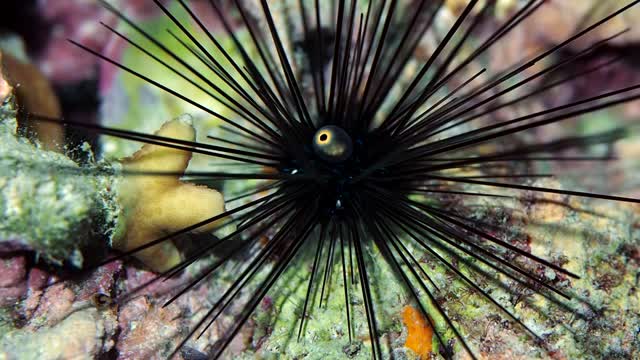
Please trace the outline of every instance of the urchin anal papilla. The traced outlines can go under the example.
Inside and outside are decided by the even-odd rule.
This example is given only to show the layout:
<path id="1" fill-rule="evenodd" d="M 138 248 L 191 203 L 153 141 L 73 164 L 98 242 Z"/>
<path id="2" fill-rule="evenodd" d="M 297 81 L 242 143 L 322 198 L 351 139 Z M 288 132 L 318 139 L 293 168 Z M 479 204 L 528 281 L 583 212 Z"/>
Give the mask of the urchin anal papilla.
<path id="1" fill-rule="evenodd" d="M 342 128 L 332 125 L 328 125 L 322 127 L 315 132 L 313 139 L 313 148 L 317 156 L 326 161 L 333 163 L 341 162 L 349 159 L 353 151 L 353 146 L 351 138 Z"/>

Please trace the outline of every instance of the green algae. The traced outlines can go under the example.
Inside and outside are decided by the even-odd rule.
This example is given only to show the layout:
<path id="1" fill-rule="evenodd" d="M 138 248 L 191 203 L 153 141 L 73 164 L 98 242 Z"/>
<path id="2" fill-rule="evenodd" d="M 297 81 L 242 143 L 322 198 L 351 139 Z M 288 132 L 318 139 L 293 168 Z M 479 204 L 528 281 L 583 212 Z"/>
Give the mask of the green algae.
<path id="1" fill-rule="evenodd" d="M 0 224 L 0 241 L 22 248 L 33 249 L 43 260 L 56 264 L 68 263 L 76 267 L 82 266 L 84 256 L 82 250 L 95 245 L 94 241 L 100 239 L 107 242 L 114 233 L 120 209 L 116 202 L 115 185 L 116 177 L 109 175 L 109 167 L 104 164 L 93 167 L 81 167 L 64 155 L 43 149 L 38 145 L 16 134 L 17 122 L 11 106 L 8 102 L 3 105 L 0 123 L 0 213 L 4 217 Z"/>
<path id="2" fill-rule="evenodd" d="M 485 220 L 504 229 L 499 236 L 517 246 L 529 246 L 532 253 L 552 261 L 577 274 L 581 279 L 572 279 L 551 269 L 539 272 L 532 262 L 519 258 L 513 260 L 573 298 L 568 300 L 556 295 L 544 295 L 538 290 L 528 289 L 468 256 L 463 254 L 455 266 L 542 339 L 542 344 L 512 319 L 434 258 L 425 255 L 418 260 L 439 290 L 432 290 L 438 302 L 451 318 L 465 340 L 481 358 L 501 359 L 522 358 L 551 358 L 555 354 L 573 359 L 633 358 L 639 356 L 640 298 L 637 288 L 639 265 L 629 251 L 640 248 L 639 231 L 633 228 L 638 218 L 638 208 L 596 200 L 560 198 L 560 204 L 548 204 L 553 197 L 542 195 L 533 196 L 513 191 L 508 193 L 514 197 L 505 199 L 465 198 L 465 205 L 471 217 Z M 313 289 L 302 338 L 298 342 L 297 337 L 312 261 L 312 251 L 308 249 L 286 271 L 276 287 L 270 292 L 269 307 L 259 307 L 252 319 L 255 327 L 251 343 L 254 348 L 245 353 L 243 358 L 290 359 L 367 359 L 371 357 L 371 348 L 359 280 L 349 287 L 353 340 L 350 345 L 346 328 L 346 317 L 340 253 L 336 250 L 332 276 L 328 283 L 328 299 L 319 304 L 320 289 Z M 366 251 L 369 279 L 374 298 L 377 323 L 384 354 L 403 359 L 418 359 L 417 355 L 404 347 L 406 329 L 401 317 L 403 306 L 417 306 L 399 278 L 386 263 L 376 246 L 369 244 Z M 438 313 L 426 294 L 417 287 L 418 295 L 430 316 L 445 339 L 455 339 L 455 334 Z M 414 255 L 423 254 L 423 250 L 407 238 L 402 238 Z M 465 358 L 460 340 L 454 342 L 455 359 Z M 540 182 L 533 185 L 562 188 L 558 183 Z M 446 259 L 453 263 L 453 256 L 435 248 Z M 432 341 L 436 354 L 439 346 L 435 338 L 424 341 Z M 469 186 L 466 191 L 481 191 L 480 187 Z M 410 270 L 403 265 L 403 271 L 408 274 Z M 478 276 L 478 269 L 486 275 Z"/>

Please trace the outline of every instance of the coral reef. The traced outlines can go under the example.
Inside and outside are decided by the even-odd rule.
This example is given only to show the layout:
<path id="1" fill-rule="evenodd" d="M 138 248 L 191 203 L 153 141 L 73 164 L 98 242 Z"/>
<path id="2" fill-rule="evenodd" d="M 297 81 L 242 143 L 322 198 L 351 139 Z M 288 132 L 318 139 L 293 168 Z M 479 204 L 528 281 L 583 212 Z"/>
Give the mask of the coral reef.
<path id="1" fill-rule="evenodd" d="M 117 47 L 110 47 L 110 43 L 115 40 L 114 35 L 101 26 L 100 21 L 112 26 L 117 24 L 117 19 L 97 1 L 77 0 L 62 1 L 50 0 L 38 1 L 38 12 L 40 17 L 52 26 L 42 50 L 36 56 L 36 61 L 43 72 L 54 82 L 58 84 L 73 83 L 98 76 L 97 71 L 102 65 L 98 59 L 69 44 L 67 39 L 74 39 L 97 49 L 109 48 L 113 49 L 112 55 L 117 55 Z M 152 18 L 157 11 L 150 1 L 130 0 L 109 0 L 108 2 L 137 19 Z"/>
<path id="2" fill-rule="evenodd" d="M 0 224 L 0 358 L 19 359 L 166 358 L 225 291 L 243 265 L 245 253 L 174 302 L 166 302 L 216 259 L 216 254 L 195 263 L 193 267 L 165 281 L 156 274 L 177 264 L 183 256 L 177 245 L 169 241 L 139 253 L 136 261 L 116 261 L 89 272 L 61 271 L 59 264 L 82 268 L 85 249 L 108 244 L 124 252 L 223 212 L 225 203 L 219 191 L 180 181 L 188 166 L 211 169 L 216 165 L 193 158 L 191 152 L 111 139 L 101 139 L 105 155 L 111 159 L 131 155 L 121 163 L 91 162 L 87 167 L 16 135 L 17 124 L 11 102 L 11 84 L 0 78 L 0 213 L 4 216 Z M 520 248 L 558 264 L 580 276 L 576 280 L 551 270 L 537 269 L 537 274 L 577 299 L 548 298 L 477 263 L 457 263 L 455 268 L 466 274 L 474 266 L 487 273 L 479 284 L 542 338 L 539 344 L 479 293 L 454 278 L 452 271 L 427 256 L 418 260 L 440 289 L 435 300 L 448 312 L 483 359 L 640 359 L 640 207 L 554 195 L 543 196 L 513 191 L 510 198 L 492 199 L 434 196 L 428 200 L 444 205 L 461 200 L 469 212 L 461 215 L 495 226 L 495 235 Z M 156 130 L 164 120 L 184 111 L 193 113 L 196 127 L 186 116 L 164 124 L 156 135 L 192 141 L 218 131 L 218 120 L 106 65 L 96 66 L 97 60 L 68 46 L 63 38 L 70 37 L 131 65 L 144 67 L 150 76 L 169 82 L 182 81 L 165 69 L 148 67 L 122 39 L 97 31 L 98 19 L 116 27 L 120 24 L 92 1 L 40 1 L 45 18 L 58 24 L 37 63 L 54 82 L 65 83 L 99 75 L 104 98 L 101 123 L 148 133 Z M 272 291 L 266 296 L 226 353 L 229 359 L 369 359 L 371 348 L 361 293 L 351 294 L 350 312 L 353 323 L 353 342 L 349 341 L 339 265 L 331 275 L 323 298 L 318 290 L 311 298 L 311 312 L 298 342 L 297 333 L 313 256 L 310 251 L 287 269 Z M 422 318 L 399 280 L 384 262 L 371 260 L 376 310 L 385 354 L 395 359 L 429 359 L 441 352 L 427 319 Z M 493 55 L 496 70 L 519 59 L 526 53 L 567 37 L 596 1 L 586 0 L 578 3 L 550 1 Z M 571 189 L 579 183 L 640 198 L 638 133 L 603 150 L 632 160 L 622 166 L 598 165 L 609 177 L 588 178 L 589 164 L 551 170 L 568 175 L 566 182 L 540 181 L 534 185 Z M 590 91 L 590 84 L 606 82 L 613 88 L 637 80 L 632 63 L 612 72 L 599 72 L 540 100 L 551 104 L 560 97 L 581 97 Z M 628 123 L 640 112 L 630 104 L 622 111 L 612 111 L 586 120 L 580 129 L 571 124 L 530 135 L 544 139 L 563 131 L 587 133 L 604 125 L 611 129 Z M 190 340 L 177 357 L 187 360 L 206 358 L 225 334 L 224 327 L 237 321 L 227 312 L 199 338 Z M 128 7 L 155 34 L 170 42 L 166 21 L 146 12 L 143 1 L 115 1 Z M 189 86 L 177 90 L 227 116 L 231 112 Z M 594 35 L 605 38 L 630 25 L 636 17 L 633 12 Z M 466 1 L 447 0 L 448 10 L 437 21 L 448 22 Z M 616 41 L 616 47 L 637 42 L 639 32 L 634 28 Z M 227 195 L 242 191 L 248 183 L 238 181 L 222 184 Z M 499 0 L 500 12 L 509 12 L 516 0 Z M 535 265 L 520 256 L 510 259 L 526 267 Z M 433 318 L 436 328 L 443 331 L 447 328 L 442 318 Z M 486 192 L 486 188 L 468 185 L 461 191 Z M 372 248 L 367 251 L 368 259 L 384 256 Z M 209 234 L 215 223 L 198 229 L 199 233 Z M 429 38 L 420 51 L 429 55 Z M 118 170 L 129 172 L 131 176 L 116 176 Z M 589 59 L 586 68 L 602 59 Z M 188 58 L 186 48 L 176 52 Z M 150 173 L 165 170 L 169 176 Z M 468 358 L 457 352 L 455 359 Z"/>
<path id="3" fill-rule="evenodd" d="M 552 301 L 506 278 L 496 277 L 490 269 L 484 269 L 488 276 L 480 285 L 544 339 L 543 348 L 539 346 L 478 292 L 457 281 L 450 270 L 434 264 L 429 258 L 421 259 L 421 264 L 441 290 L 437 296 L 439 302 L 465 331 L 465 337 L 479 346 L 480 356 L 487 359 L 525 359 L 529 358 L 586 359 L 636 358 L 640 355 L 637 331 L 640 327 L 640 294 L 637 281 L 640 271 L 637 255 L 640 248 L 640 207 L 633 205 L 624 205 L 554 196 L 523 195 L 513 192 L 513 198 L 498 204 L 494 201 L 470 200 L 467 207 L 475 210 L 466 215 L 478 219 L 486 219 L 503 230 L 495 230 L 515 245 L 527 249 L 536 255 L 553 260 L 582 278 L 571 281 L 564 275 L 548 270 L 540 275 L 577 298 L 574 302 L 561 300 Z M 286 350 L 287 358 L 338 358 L 345 354 L 358 359 L 367 359 L 369 354 L 363 341 L 367 341 L 366 324 L 355 325 L 355 340 L 364 348 L 354 352 L 347 347 L 346 320 L 340 292 L 343 279 L 336 275 L 327 305 L 315 310 L 308 322 L 305 338 L 298 343 L 295 338 L 298 317 L 304 297 L 305 264 L 291 270 L 284 286 L 269 300 L 273 305 L 267 310 L 261 307 L 253 318 L 259 330 L 254 332 L 253 345 L 259 347 L 255 356 L 269 358 Z M 422 351 L 436 342 L 430 338 L 420 338 L 420 334 L 429 334 L 429 328 L 405 307 L 413 305 L 390 271 L 381 266 L 372 277 L 385 285 L 383 293 L 378 294 L 380 327 L 388 351 L 409 359 L 427 358 Z M 352 309 L 352 318 L 363 322 L 364 316 L 355 305 Z M 482 191 L 482 187 L 470 187 L 464 191 Z M 433 319 L 438 327 L 444 327 L 442 320 Z M 463 273 L 468 265 L 458 264 Z M 362 300 L 355 294 L 354 305 Z M 541 186 L 558 184 L 536 183 Z M 455 358 L 466 358 L 463 353 Z M 520 296 L 509 295 L 514 292 Z"/>
<path id="4" fill-rule="evenodd" d="M 492 220 L 496 226 L 511 229 L 503 234 L 515 245 L 523 246 L 536 255 L 554 259 L 582 277 L 572 281 L 550 270 L 542 274 L 550 281 L 580 298 L 586 305 L 555 303 L 523 288 L 519 297 L 511 297 L 504 287 L 517 290 L 518 284 L 488 276 L 485 284 L 493 286 L 492 294 L 542 336 L 549 352 L 545 353 L 475 291 L 461 291 L 461 284 L 450 284 L 450 273 L 426 258 L 420 261 L 443 291 L 439 298 L 443 305 L 468 332 L 466 336 L 481 345 L 481 354 L 487 358 L 524 358 L 532 356 L 560 358 L 616 357 L 631 358 L 637 355 L 640 300 L 636 282 L 639 272 L 638 207 L 572 199 L 557 195 L 545 197 L 523 196 L 514 192 L 512 199 L 486 201 L 466 199 L 470 217 Z M 153 274 L 119 262 L 97 270 L 88 278 L 54 284 L 58 276 L 32 266 L 24 254 L 4 259 L 0 290 L 5 306 L 19 304 L 14 310 L 3 310 L 4 324 L 0 348 L 9 357 L 46 359 L 82 353 L 88 358 L 113 351 L 121 356 L 134 358 L 166 355 L 228 284 L 227 277 L 235 271 L 230 267 L 221 272 L 213 283 L 205 284 L 166 308 L 162 306 L 176 288 L 192 275 L 193 271 L 171 281 L 139 291 L 139 287 L 155 279 Z M 322 309 L 315 309 L 304 330 L 305 336 L 300 342 L 296 342 L 297 322 L 306 287 L 303 281 L 309 271 L 310 258 L 304 258 L 290 268 L 270 297 L 266 298 L 231 351 L 243 358 L 269 358 L 285 352 L 288 358 L 368 358 L 368 336 L 358 294 L 353 296 L 354 341 L 350 346 L 345 329 L 345 310 L 339 293 L 343 279 L 335 275 L 325 299 L 315 298 L 313 306 L 323 302 Z M 404 291 L 388 267 L 381 264 L 373 269 L 372 276 L 385 285 L 384 291 L 376 293 L 381 333 L 388 350 L 401 358 L 425 358 L 431 349 L 430 328 L 416 314 Z M 124 169 L 131 171 L 184 171 L 191 154 L 178 150 L 159 151 L 157 147 L 148 146 L 124 162 Z M 45 151 L 15 136 L 15 120 L 4 119 L 3 142 L 31 157 L 21 160 L 23 166 L 56 162 L 58 168 L 77 168 L 76 164 L 58 154 Z M 137 191 L 157 186 L 152 198 L 172 187 L 187 186 L 187 192 L 194 190 L 193 185 L 181 185 L 176 175 L 169 179 L 146 175 L 127 180 L 141 182 L 126 187 Z M 194 138 L 193 128 L 183 118 L 168 123 L 156 134 L 184 139 Z M 218 329 L 212 329 L 200 340 L 188 343 L 187 353 L 206 354 L 214 345 L 210 340 L 219 337 Z M 56 244 L 54 248 L 41 250 L 45 258 L 59 262 L 66 257 L 57 254 L 64 246 Z M 138 213 L 135 224 L 145 217 L 156 218 L 163 213 L 158 207 L 151 206 Z M 212 198 L 206 206 L 222 206 L 218 192 L 202 189 Z M 119 299 L 116 305 L 96 304 L 96 295 Z M 131 203 L 148 204 L 149 200 L 138 194 L 127 199 Z M 72 176 L 81 183 L 91 185 L 93 178 Z M 70 344 L 63 339 L 71 332 L 76 340 Z M 73 213 L 73 219 L 86 219 L 90 215 Z M 43 340 L 47 342 L 46 352 L 32 352 L 43 347 Z M 37 250 L 38 243 L 28 241 L 27 246 Z M 26 324 L 16 327 L 18 318 L 26 319 Z M 11 162 L 5 169 L 21 169 Z M 168 266 L 165 261 L 158 265 L 151 260 L 150 266 Z M 94 188 L 76 192 L 84 194 L 94 192 Z M 580 306 L 571 312 L 564 306 Z M 212 215 L 222 210 L 207 208 Z M 26 234 L 29 240 L 39 239 L 32 234 Z M 56 178 L 44 178 L 50 185 Z M 83 233 L 68 228 L 77 236 Z M 198 212 L 198 219 L 208 217 Z M 6 117 L 11 111 L 3 107 Z M 435 326 L 444 326 L 439 319 Z M 85 209 L 96 207 L 84 204 Z"/>
<path id="5" fill-rule="evenodd" d="M 8 98 L 0 109 L 0 211 L 3 215 L 3 220 L 0 224 L 0 246 L 5 250 L 31 249 L 48 262 L 59 264 L 66 262 L 80 268 L 83 262 L 82 250 L 89 246 L 93 239 L 111 236 L 115 220 L 113 214 L 118 212 L 114 194 L 113 179 L 107 176 L 93 176 L 90 169 L 83 169 L 64 155 L 43 149 L 26 139 L 16 136 L 17 124 L 10 100 Z"/>
<path id="6" fill-rule="evenodd" d="M 81 167 L 64 155 L 47 150 L 16 134 L 15 112 L 9 94 L 0 110 L 0 209 L 4 217 L 0 227 L 0 357 L 26 359 L 95 358 L 111 352 L 117 342 L 117 353 L 143 358 L 169 351 L 189 323 L 178 319 L 194 309 L 190 301 L 164 309 L 158 301 L 185 281 L 184 276 L 157 286 L 145 287 L 144 295 L 116 304 L 109 300 L 122 292 L 136 294 L 135 289 L 156 277 L 152 273 L 130 266 L 125 269 L 119 261 L 108 264 L 76 280 L 72 273 L 61 272 L 48 266 L 67 264 L 80 269 L 84 262 L 84 254 L 89 248 L 94 256 L 109 243 L 124 250 L 154 239 L 158 236 L 220 213 L 224 207 L 221 195 L 215 190 L 181 182 L 179 178 L 190 160 L 191 152 L 148 145 L 120 164 L 96 163 Z M 175 264 L 180 258 L 178 250 L 169 243 L 161 249 L 152 248 L 140 254 L 140 259 L 153 269 L 162 270 Z M 157 135 L 192 141 L 195 134 L 187 117 L 168 122 Z M 119 168 L 139 174 L 123 179 L 115 174 Z M 168 171 L 172 176 L 149 176 L 149 172 Z M 156 291 L 158 299 L 145 301 L 147 295 Z M 202 293 L 201 304 L 210 294 Z M 158 337 L 151 339 L 147 336 L 152 331 Z M 214 224 L 198 230 L 210 229 Z"/>
<path id="7" fill-rule="evenodd" d="M 69 281 L 62 282 L 60 278 L 37 267 L 29 268 L 25 283 L 27 288 L 20 302 L 13 304 L 4 304 L 1 320 L 3 325 L 1 330 L 0 345 L 0 357 L 8 359 L 94 359 L 108 353 L 114 348 L 116 335 L 118 328 L 118 312 L 116 307 L 105 305 L 96 301 L 96 294 L 110 294 L 114 292 L 114 280 L 122 270 L 121 264 L 117 263 L 102 268 L 80 282 L 76 283 Z"/>

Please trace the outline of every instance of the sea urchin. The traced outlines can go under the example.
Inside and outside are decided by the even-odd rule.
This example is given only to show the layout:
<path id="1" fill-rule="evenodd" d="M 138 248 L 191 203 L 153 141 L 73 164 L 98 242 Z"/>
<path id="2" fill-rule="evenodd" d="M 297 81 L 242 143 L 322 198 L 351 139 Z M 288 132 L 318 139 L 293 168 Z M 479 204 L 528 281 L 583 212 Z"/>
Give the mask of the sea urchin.
<path id="1" fill-rule="evenodd" d="M 302 338 L 314 295 L 324 299 L 333 271 L 339 271 L 344 302 L 344 325 L 351 340 L 354 323 L 366 320 L 374 360 L 383 358 L 370 267 L 378 261 L 389 265 L 433 330 L 439 353 L 447 359 L 462 351 L 477 359 L 477 352 L 438 294 L 441 290 L 423 264 L 436 262 L 528 334 L 541 348 L 545 341 L 478 282 L 488 277 L 507 279 L 550 299 L 569 298 L 573 296 L 540 277 L 539 269 L 552 271 L 562 276 L 578 278 L 555 261 L 545 260 L 513 244 L 494 223 L 469 218 L 460 198 L 477 197 L 496 198 L 511 197 L 519 191 L 547 193 L 638 203 L 638 199 L 528 185 L 531 180 L 549 175 L 522 171 L 537 162 L 597 161 L 609 158 L 559 156 L 561 151 L 615 141 L 624 134 L 620 131 L 588 136 L 575 136 L 531 143 L 520 133 L 638 99 L 640 85 L 607 92 L 591 97 L 525 114 L 495 117 L 579 76 L 566 77 L 552 84 L 537 82 L 547 74 L 559 74 L 620 34 L 613 34 L 567 57 L 551 57 L 640 2 L 635 0 L 572 35 L 568 39 L 489 77 L 481 66 L 490 50 L 542 6 L 545 0 L 526 0 L 491 32 L 482 26 L 491 19 L 497 1 L 469 0 L 426 56 L 417 61 L 416 54 L 442 14 L 445 0 L 351 0 L 286 2 L 287 11 L 275 12 L 268 1 L 233 1 L 233 7 L 209 0 L 226 34 L 213 33 L 184 0 L 172 8 L 153 0 L 175 27 L 167 31 L 193 58 L 185 59 L 110 5 L 104 5 L 132 28 L 137 36 L 128 37 L 114 28 L 108 28 L 147 57 L 220 103 L 231 116 L 199 103 L 162 82 L 74 41 L 76 45 L 221 120 L 225 136 L 213 137 L 213 144 L 178 140 L 137 132 L 64 121 L 67 125 L 86 127 L 107 135 L 190 151 L 232 162 L 249 171 L 187 172 L 184 177 L 201 182 L 214 178 L 231 181 L 258 180 L 237 199 L 243 203 L 221 214 L 140 246 L 107 261 L 127 256 L 224 218 L 237 226 L 234 231 L 209 243 L 157 278 L 172 277 L 201 258 L 224 248 L 224 256 L 200 271 L 169 303 L 199 284 L 237 254 L 249 252 L 233 282 L 175 350 L 181 349 L 196 332 L 201 334 L 227 310 L 241 302 L 241 311 L 212 356 L 218 358 L 287 268 L 304 253 L 313 253 L 298 325 L 297 338 Z M 354 319 L 352 298 L 361 297 L 366 319 Z M 230 37 L 232 51 L 221 44 L 220 36 Z M 188 31 L 187 21 L 194 23 L 201 32 Z M 207 72 L 198 71 L 193 62 L 206 66 Z M 240 40 L 238 27 L 246 31 Z"/>

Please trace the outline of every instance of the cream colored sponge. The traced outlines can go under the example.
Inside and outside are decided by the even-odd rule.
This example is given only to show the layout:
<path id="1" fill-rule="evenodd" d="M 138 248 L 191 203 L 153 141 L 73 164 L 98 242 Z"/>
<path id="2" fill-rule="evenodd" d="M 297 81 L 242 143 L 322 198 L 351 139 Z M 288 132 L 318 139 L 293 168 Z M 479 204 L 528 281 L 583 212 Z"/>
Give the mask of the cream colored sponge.
<path id="1" fill-rule="evenodd" d="M 224 198 L 218 191 L 205 187 L 183 182 L 180 179 L 187 167 L 192 155 L 190 151 L 175 149 L 158 145 L 146 144 L 132 156 L 121 161 L 126 174 L 120 188 L 120 202 L 125 210 L 126 230 L 119 240 L 115 240 L 112 246 L 120 251 L 127 251 L 217 215 L 224 211 Z M 180 263 L 182 258 L 180 253 L 172 241 L 168 240 L 162 243 L 138 252 L 133 255 L 156 272 L 161 272 L 167 270 Z M 195 141 L 195 131 L 190 122 L 183 119 L 177 119 L 165 123 L 155 134 L 163 137 L 191 141 Z M 211 223 L 196 230 L 196 232 L 210 232 L 217 223 Z M 160 172 L 167 173 L 162 175 L 147 174 Z"/>

